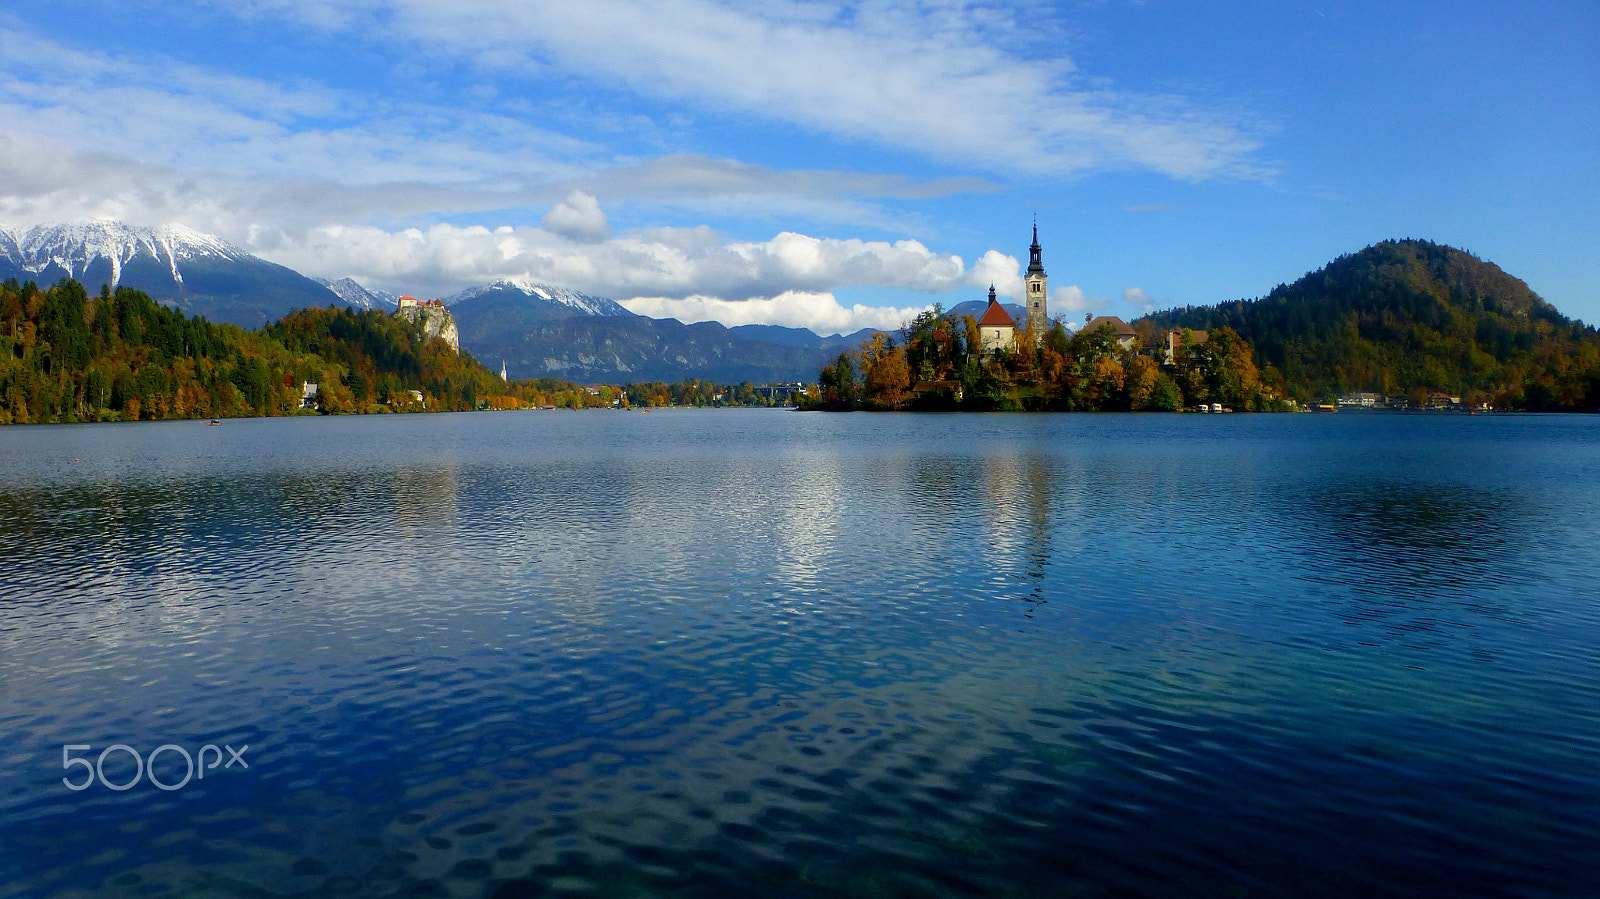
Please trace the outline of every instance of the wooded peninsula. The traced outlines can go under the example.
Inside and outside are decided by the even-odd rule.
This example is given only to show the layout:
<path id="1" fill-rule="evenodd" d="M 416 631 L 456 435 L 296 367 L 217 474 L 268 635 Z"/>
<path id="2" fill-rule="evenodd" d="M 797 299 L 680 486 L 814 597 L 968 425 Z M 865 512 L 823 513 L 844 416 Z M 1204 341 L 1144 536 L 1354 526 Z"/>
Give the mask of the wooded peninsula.
<path id="1" fill-rule="evenodd" d="M 1330 406 L 1349 392 L 1408 397 L 1410 408 L 1428 408 L 1430 399 L 1446 395 L 1452 407 L 1531 411 L 1600 411 L 1600 331 L 1567 318 L 1499 267 L 1460 250 L 1423 241 L 1385 241 L 1344 257 L 1258 299 L 1156 312 L 1128 324 L 1112 319 L 1088 323 L 1072 335 L 1057 321 L 1043 335 L 1020 329 L 1013 348 L 986 349 L 974 317 L 927 311 L 895 336 L 880 335 L 821 369 L 814 408 L 885 410 L 1167 411 L 1219 404 L 1240 412 Z"/>

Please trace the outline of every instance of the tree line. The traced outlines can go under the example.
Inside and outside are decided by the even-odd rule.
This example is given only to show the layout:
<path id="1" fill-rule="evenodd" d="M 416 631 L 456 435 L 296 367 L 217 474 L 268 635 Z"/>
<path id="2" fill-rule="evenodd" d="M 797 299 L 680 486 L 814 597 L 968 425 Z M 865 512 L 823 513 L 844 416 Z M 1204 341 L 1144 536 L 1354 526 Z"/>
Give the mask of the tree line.
<path id="1" fill-rule="evenodd" d="M 381 311 L 340 308 L 302 308 L 255 332 L 186 315 L 126 286 L 89 295 L 81 283 L 67 278 L 47 289 L 13 279 L 0 283 L 0 423 L 44 423 L 274 416 L 313 412 L 326 414 L 543 408 L 601 408 L 618 406 L 774 404 L 751 385 L 717 385 L 691 378 L 679 383 L 588 387 L 553 378 L 504 381 L 473 358 L 423 334 L 420 325 Z M 305 384 L 317 385 L 307 404 Z"/>
<path id="2" fill-rule="evenodd" d="M 834 410 L 1091 411 L 1172 411 L 1216 402 L 1237 410 L 1263 411 L 1282 408 L 1282 376 L 1274 369 L 1258 370 L 1251 347 L 1234 331 L 1225 327 L 1214 330 L 1202 341 L 1191 332 L 1178 332 L 1176 351 L 1167 359 L 1165 341 L 1147 325 L 1133 340 L 1120 339 L 1110 322 L 1072 335 L 1057 321 L 1038 340 L 1025 326 L 1017 329 L 1014 349 L 984 351 L 977 321 L 970 315 L 953 316 L 936 305 L 893 335 L 880 333 L 820 369 L 817 394 L 806 401 L 806 407 Z"/>
<path id="3" fill-rule="evenodd" d="M 1465 398 L 1471 406 L 1490 401 L 1496 408 L 1541 411 L 1600 410 L 1600 331 L 1564 316 L 1518 279 L 1464 251 L 1424 241 L 1385 241 L 1338 260 L 1258 299 L 1164 311 L 1151 317 L 1158 326 L 1235 330 L 1254 346 L 1256 364 L 1281 371 L 1289 395 L 1299 400 L 1330 399 L 1353 391 L 1423 395 L 1436 391 Z"/>

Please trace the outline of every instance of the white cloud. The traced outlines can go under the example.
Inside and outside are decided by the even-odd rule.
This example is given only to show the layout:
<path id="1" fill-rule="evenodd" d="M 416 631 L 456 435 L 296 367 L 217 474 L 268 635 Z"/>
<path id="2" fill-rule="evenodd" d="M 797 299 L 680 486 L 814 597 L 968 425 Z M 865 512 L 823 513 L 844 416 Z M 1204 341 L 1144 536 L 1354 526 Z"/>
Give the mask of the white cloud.
<path id="1" fill-rule="evenodd" d="M 1058 287 L 1050 293 L 1049 306 L 1052 316 L 1066 316 L 1067 325 L 1074 328 L 1081 323 L 1074 320 L 1082 317 L 1071 314 L 1091 312 L 1097 304 L 1103 309 L 1106 300 L 1088 297 L 1078 285 Z"/>
<path id="2" fill-rule="evenodd" d="M 1123 292 L 1123 301 L 1143 314 L 1148 313 L 1154 309 L 1154 303 L 1142 289 L 1137 287 L 1132 287 Z"/>
<path id="3" fill-rule="evenodd" d="M 631 232 L 597 242 L 578 242 L 540 228 L 437 225 L 426 229 L 385 230 L 369 226 L 330 226 L 310 229 L 303 237 L 274 232 L 270 235 L 272 259 L 302 271 L 323 276 L 351 275 L 398 292 L 446 294 L 464 285 L 514 277 L 555 284 L 602 296 L 685 298 L 704 295 L 739 300 L 777 296 L 786 292 L 820 293 L 851 285 L 939 293 L 966 286 L 966 270 L 959 256 L 935 253 L 916 241 L 887 242 L 812 237 L 787 231 L 761 242 L 726 242 L 711 228 L 665 228 Z"/>
<path id="4" fill-rule="evenodd" d="M 619 301 L 631 311 L 655 318 L 670 317 L 686 322 L 716 321 L 730 327 L 747 324 L 767 324 L 809 329 L 821 335 L 847 334 L 865 328 L 894 331 L 930 307 L 877 307 L 858 304 L 845 308 L 831 292 L 787 291 L 777 296 L 734 301 L 698 295 L 682 298 L 654 297 L 636 297 Z"/>
<path id="5" fill-rule="evenodd" d="M 0 212 L 46 221 L 110 214 L 134 220 L 177 221 L 232 237 L 263 224 L 291 231 L 317 225 L 543 207 L 570 200 L 574 191 L 615 202 L 659 203 L 690 210 L 890 227 L 900 225 L 873 200 L 880 198 L 923 198 L 999 188 L 974 177 L 918 182 L 899 175 L 779 169 L 734 160 L 684 154 L 621 160 L 597 145 L 571 138 L 505 114 L 337 89 L 305 80 L 282 84 L 207 70 L 154 55 L 132 58 L 76 49 L 33 33 L 0 15 L 0 173 L 26 175 L 20 180 L 0 177 Z M 573 233 L 602 237 L 591 210 Z"/>
<path id="6" fill-rule="evenodd" d="M 593 243 L 603 241 L 611 235 L 609 220 L 593 195 L 575 189 L 561 202 L 555 205 L 540 223 L 545 230 L 573 241 Z"/>
<path id="7" fill-rule="evenodd" d="M 1258 177 L 1263 171 L 1251 158 L 1259 145 L 1230 117 L 1195 108 L 1180 98 L 1115 92 L 1088 81 L 1065 56 L 1040 57 L 1037 26 L 1051 14 L 1041 7 L 1017 15 L 990 5 L 767 1 L 753 6 L 705 0 L 591 0 L 585 3 L 506 3 L 501 0 L 353 0 L 339 4 L 301 0 L 230 0 L 219 7 L 245 15 L 277 16 L 347 36 L 380 36 L 514 80 L 554 68 L 635 94 L 796 124 L 818 133 L 912 150 L 936 158 L 994 169 L 1066 175 L 1101 169 L 1148 169 L 1190 181 L 1219 176 Z"/>
<path id="8" fill-rule="evenodd" d="M 260 79 L 213 72 L 158 57 L 135 59 L 78 50 L 0 22 L 0 120 L 8 127 L 79 147 L 113 148 L 118 155 L 147 163 L 246 177 L 324 178 L 355 186 L 401 183 L 503 187 L 507 178 L 517 183 L 576 177 L 600 155 L 599 148 L 509 117 L 343 91 L 312 83 L 278 84 Z"/>
<path id="9" fill-rule="evenodd" d="M 1021 273 L 1021 265 L 1018 258 L 988 249 L 973 265 L 966 282 L 968 286 L 985 291 L 989 286 L 994 286 L 998 295 L 1015 299 L 1019 299 L 1024 296 L 1025 286 Z"/>
<path id="10" fill-rule="evenodd" d="M 616 167 L 592 169 L 579 179 L 532 184 L 522 189 L 488 189 L 478 184 L 441 184 L 412 181 L 381 184 L 344 184 L 330 177 L 254 177 L 141 161 L 26 132 L 0 128 L 0 224 L 16 226 L 109 216 L 135 223 L 180 223 L 267 252 L 277 245 L 262 235 L 277 233 L 302 239 L 314 228 L 502 210 L 501 220 L 516 221 L 522 209 L 561 202 L 575 212 L 574 192 L 592 197 L 601 191 L 620 202 L 669 205 L 678 209 L 710 213 L 746 209 L 759 216 L 893 228 L 904 225 L 869 199 L 911 187 L 906 178 L 818 171 L 787 171 L 704 157 L 667 157 Z M 566 231 L 569 237 L 604 239 L 604 211 L 595 210 L 584 228 Z M 547 224 L 561 225 L 560 215 Z"/>

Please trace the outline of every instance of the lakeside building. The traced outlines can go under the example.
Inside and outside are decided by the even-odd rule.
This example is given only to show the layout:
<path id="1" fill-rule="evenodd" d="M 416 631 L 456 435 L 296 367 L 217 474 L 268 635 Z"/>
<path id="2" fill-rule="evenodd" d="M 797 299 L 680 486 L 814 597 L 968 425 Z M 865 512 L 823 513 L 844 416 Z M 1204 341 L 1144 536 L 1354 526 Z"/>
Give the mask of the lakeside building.
<path id="1" fill-rule="evenodd" d="M 752 391 L 755 395 L 764 397 L 770 400 L 792 400 L 796 394 L 803 396 L 807 395 L 807 391 L 804 385 L 799 382 L 786 383 L 752 387 Z"/>
<path id="2" fill-rule="evenodd" d="M 1112 326 L 1115 332 L 1114 340 L 1117 347 L 1123 350 L 1132 350 L 1138 341 L 1138 334 L 1130 325 L 1117 316 L 1095 316 L 1086 312 L 1084 325 L 1079 333 L 1088 334 L 1108 324 Z"/>
<path id="3" fill-rule="evenodd" d="M 1198 346 L 1208 344 L 1209 334 L 1206 330 L 1199 330 L 1189 329 L 1187 338 L 1182 330 L 1170 330 L 1165 333 L 1164 364 L 1171 365 L 1175 363 L 1177 350 L 1182 346 Z"/>

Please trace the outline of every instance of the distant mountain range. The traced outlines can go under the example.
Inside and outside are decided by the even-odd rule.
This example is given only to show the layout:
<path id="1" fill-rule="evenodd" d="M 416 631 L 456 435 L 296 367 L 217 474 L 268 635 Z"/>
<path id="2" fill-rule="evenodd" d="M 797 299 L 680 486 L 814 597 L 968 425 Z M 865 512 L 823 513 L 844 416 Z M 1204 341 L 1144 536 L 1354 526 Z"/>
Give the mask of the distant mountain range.
<path id="1" fill-rule="evenodd" d="M 366 288 L 351 278 L 345 277 L 335 281 L 319 278 L 314 280 L 328 288 L 349 306 L 360 309 L 377 309 L 391 312 L 398 307 L 399 296 L 383 290 Z"/>
<path id="2" fill-rule="evenodd" d="M 677 381 L 692 376 L 726 383 L 810 380 L 829 357 L 872 336 L 870 329 L 827 339 L 805 329 L 750 325 L 729 329 L 717 323 L 684 324 L 672 319 L 652 319 L 634 314 L 615 301 L 557 287 L 514 280 L 501 280 L 443 298 L 456 319 L 463 349 L 494 369 L 503 361 L 510 375 L 519 378 L 551 376 L 584 382 Z M 313 279 L 255 256 L 216 237 L 178 226 L 138 227 L 107 219 L 63 225 L 38 226 L 22 231 L 0 229 L 0 277 L 49 285 L 69 276 L 96 294 L 102 285 L 133 287 L 189 314 L 256 329 L 296 309 L 340 305 L 361 309 L 395 310 L 399 299 L 394 293 L 365 287 L 351 278 Z"/>
<path id="3" fill-rule="evenodd" d="M 465 291 L 445 299 L 457 321 L 463 347 L 492 368 L 503 362 L 510 376 L 518 378 L 554 377 L 581 382 L 675 382 L 691 376 L 725 383 L 813 380 L 827 355 L 822 338 L 807 331 L 815 345 L 747 336 L 713 322 L 688 325 L 672 319 L 653 319 L 632 313 L 614 301 L 554 287 L 517 281 L 500 281 Z"/>
<path id="4" fill-rule="evenodd" d="M 762 340 L 785 345 L 818 349 L 835 353 L 845 349 L 853 349 L 879 332 L 874 329 L 861 329 L 850 334 L 823 337 L 808 329 L 769 325 L 739 325 L 728 329 L 733 334 L 748 339 Z"/>
<path id="5" fill-rule="evenodd" d="M 0 228 L 0 279 L 13 278 L 48 285 L 69 277 L 82 282 L 91 293 L 98 293 L 102 285 L 134 287 L 189 314 L 255 328 L 274 321 L 292 309 L 340 303 L 340 298 L 328 288 L 284 266 L 262 260 L 218 238 L 179 226 L 137 227 L 108 219 L 62 225 L 36 226 L 21 232 Z"/>

